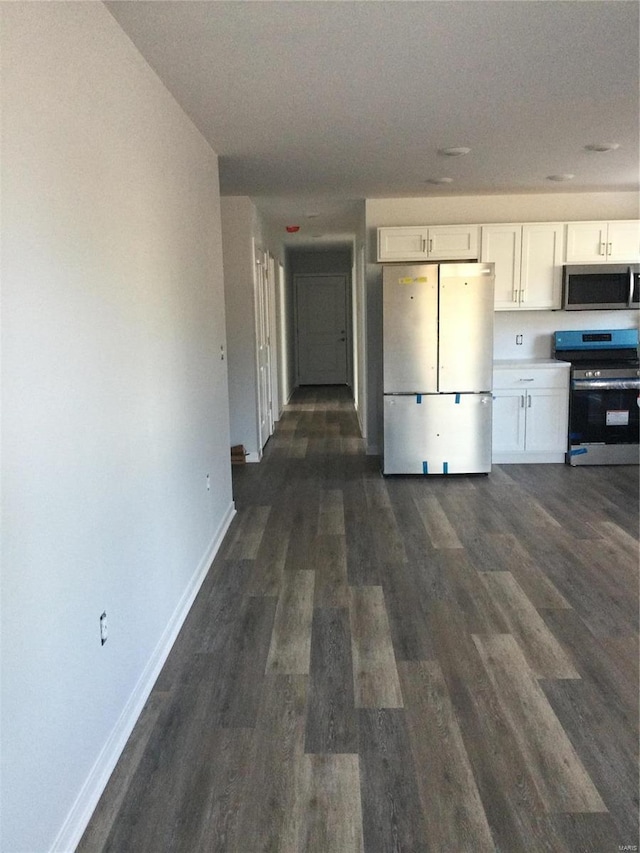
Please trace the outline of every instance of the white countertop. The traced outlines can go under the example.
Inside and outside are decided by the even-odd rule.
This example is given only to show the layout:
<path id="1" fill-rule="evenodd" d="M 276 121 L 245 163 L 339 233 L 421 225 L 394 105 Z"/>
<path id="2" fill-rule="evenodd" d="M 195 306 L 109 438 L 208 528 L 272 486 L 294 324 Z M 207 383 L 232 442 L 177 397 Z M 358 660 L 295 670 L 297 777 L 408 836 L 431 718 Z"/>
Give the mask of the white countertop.
<path id="1" fill-rule="evenodd" d="M 511 369 L 545 367 L 563 367 L 570 368 L 571 363 L 551 358 L 527 358 L 523 359 L 497 359 L 493 361 L 494 369 Z"/>

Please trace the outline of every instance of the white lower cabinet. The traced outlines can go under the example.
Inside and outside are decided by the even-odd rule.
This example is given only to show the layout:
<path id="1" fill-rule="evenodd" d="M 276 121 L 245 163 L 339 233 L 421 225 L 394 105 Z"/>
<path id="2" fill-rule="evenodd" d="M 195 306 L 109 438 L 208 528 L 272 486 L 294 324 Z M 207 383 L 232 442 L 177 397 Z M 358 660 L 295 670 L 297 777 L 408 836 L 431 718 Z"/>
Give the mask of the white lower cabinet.
<path id="1" fill-rule="evenodd" d="M 560 463 L 565 461 L 568 433 L 569 364 L 549 360 L 526 362 L 497 362 L 494 371 L 492 450 L 492 463 Z"/>

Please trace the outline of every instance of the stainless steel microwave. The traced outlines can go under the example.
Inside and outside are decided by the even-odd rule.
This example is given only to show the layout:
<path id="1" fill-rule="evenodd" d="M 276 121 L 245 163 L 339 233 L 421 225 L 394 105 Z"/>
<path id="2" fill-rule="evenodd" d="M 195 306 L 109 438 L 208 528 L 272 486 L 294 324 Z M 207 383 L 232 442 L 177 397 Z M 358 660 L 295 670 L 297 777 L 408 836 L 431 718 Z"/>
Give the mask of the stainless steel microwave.
<path id="1" fill-rule="evenodd" d="M 563 310 L 636 309 L 640 308 L 640 264 L 603 264 L 599 265 L 565 265 L 563 272 Z"/>

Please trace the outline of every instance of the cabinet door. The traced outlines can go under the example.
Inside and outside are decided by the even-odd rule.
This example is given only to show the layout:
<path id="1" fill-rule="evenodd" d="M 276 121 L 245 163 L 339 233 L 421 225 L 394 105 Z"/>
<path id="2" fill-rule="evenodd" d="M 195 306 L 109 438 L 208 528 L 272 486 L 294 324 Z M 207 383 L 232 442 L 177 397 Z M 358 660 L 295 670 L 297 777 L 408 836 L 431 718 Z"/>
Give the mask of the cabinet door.
<path id="1" fill-rule="evenodd" d="M 522 248 L 520 282 L 520 307 L 527 310 L 556 309 L 561 308 L 561 290 L 564 226 L 558 223 L 524 225 L 522 229 Z"/>
<path id="2" fill-rule="evenodd" d="M 608 260 L 614 262 L 626 262 L 624 261 L 637 262 L 640 258 L 640 222 L 636 221 L 621 221 L 617 222 L 610 222 L 608 226 L 607 243 Z"/>
<path id="3" fill-rule="evenodd" d="M 492 262 L 495 266 L 495 292 L 494 309 L 499 310 L 515 310 L 519 305 L 521 245 L 522 225 L 506 225 L 482 226 L 481 253 L 481 262 Z"/>
<path id="4" fill-rule="evenodd" d="M 527 453 L 562 453 L 566 451 L 568 440 L 568 392 L 563 389 L 532 389 L 527 392 L 526 409 L 526 424 L 525 445 Z"/>
<path id="5" fill-rule="evenodd" d="M 478 244 L 479 226 L 461 226 L 440 226 L 428 228 L 428 251 L 430 260 L 478 259 Z"/>
<path id="6" fill-rule="evenodd" d="M 566 263 L 601 263 L 606 261 L 607 223 L 597 222 L 573 222 L 567 224 L 566 253 Z"/>
<path id="7" fill-rule="evenodd" d="M 378 229 L 378 261 L 403 261 L 426 260 L 428 256 L 428 238 L 427 227 L 384 227 Z"/>
<path id="8" fill-rule="evenodd" d="M 526 393 L 522 391 L 508 389 L 493 391 L 493 413 L 492 446 L 494 454 L 524 452 L 525 444 L 525 417 Z"/>

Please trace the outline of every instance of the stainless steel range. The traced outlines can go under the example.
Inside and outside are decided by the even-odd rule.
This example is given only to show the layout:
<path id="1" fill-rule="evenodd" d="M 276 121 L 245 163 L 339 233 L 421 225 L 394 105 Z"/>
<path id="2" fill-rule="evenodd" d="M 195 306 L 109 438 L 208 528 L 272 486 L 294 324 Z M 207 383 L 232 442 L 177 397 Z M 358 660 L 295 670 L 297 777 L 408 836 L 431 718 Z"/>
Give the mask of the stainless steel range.
<path id="1" fill-rule="evenodd" d="M 554 335 L 554 358 L 571 362 L 568 448 L 566 460 L 569 465 L 639 464 L 640 371 L 638 356 L 638 329 L 619 329 L 615 330 L 557 331 Z"/>

